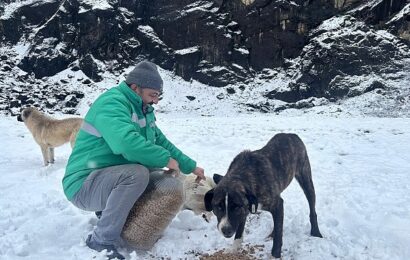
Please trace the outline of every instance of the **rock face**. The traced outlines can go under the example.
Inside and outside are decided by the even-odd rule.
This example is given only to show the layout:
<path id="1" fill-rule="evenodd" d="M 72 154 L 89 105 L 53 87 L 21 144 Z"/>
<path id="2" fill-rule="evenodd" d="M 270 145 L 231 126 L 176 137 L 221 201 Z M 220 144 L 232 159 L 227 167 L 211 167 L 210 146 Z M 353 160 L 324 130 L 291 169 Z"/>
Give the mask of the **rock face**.
<path id="1" fill-rule="evenodd" d="M 410 41 L 410 4 L 405 0 L 382 0 L 378 1 L 352 0 L 236 0 L 164 1 L 109 0 L 103 1 L 79 0 L 40 0 L 23 2 L 4 0 L 0 4 L 0 47 L 21 44 L 29 46 L 17 64 L 9 64 L 10 72 L 15 65 L 36 79 L 52 76 L 68 68 L 81 70 L 91 79 L 97 82 L 103 80 L 102 73 L 106 71 L 117 73 L 145 58 L 152 60 L 163 68 L 171 71 L 187 80 L 194 79 L 209 85 L 220 87 L 239 82 L 249 82 L 259 73 L 267 69 L 290 69 L 297 72 L 294 83 L 290 85 L 288 93 L 267 93 L 267 97 L 293 101 L 312 96 L 327 97 L 348 95 L 350 91 L 337 85 L 346 75 L 359 75 L 369 73 L 378 73 L 382 70 L 394 71 L 402 69 L 396 61 L 406 51 Z M 327 20 L 337 15 L 345 15 L 338 29 L 325 25 L 336 20 Z M 388 30 L 393 35 L 390 43 L 386 43 L 378 33 L 378 29 Z M 298 68 L 289 65 L 289 61 L 299 59 L 304 63 Z M 346 30 L 357 30 L 363 33 L 346 33 Z M 346 37 L 339 37 L 338 30 Z M 390 68 L 381 68 L 387 63 Z M 364 34 L 369 31 L 373 36 Z"/>
<path id="2" fill-rule="evenodd" d="M 395 74 L 395 72 L 404 70 L 406 65 L 401 61 L 405 57 L 410 58 L 410 49 L 403 43 L 392 35 L 385 32 L 376 31 L 369 28 L 365 23 L 361 22 L 350 16 L 342 16 L 337 18 L 332 18 L 327 23 L 333 26 L 323 25 L 312 31 L 311 39 L 302 52 L 298 61 L 295 65 L 297 71 L 293 82 L 289 85 L 289 89 L 281 92 L 273 91 L 268 93 L 267 97 L 293 103 L 310 97 L 340 98 L 346 96 L 356 96 L 377 88 L 384 89 L 383 84 L 377 81 L 361 86 L 361 78 L 373 74 L 378 76 Z"/>

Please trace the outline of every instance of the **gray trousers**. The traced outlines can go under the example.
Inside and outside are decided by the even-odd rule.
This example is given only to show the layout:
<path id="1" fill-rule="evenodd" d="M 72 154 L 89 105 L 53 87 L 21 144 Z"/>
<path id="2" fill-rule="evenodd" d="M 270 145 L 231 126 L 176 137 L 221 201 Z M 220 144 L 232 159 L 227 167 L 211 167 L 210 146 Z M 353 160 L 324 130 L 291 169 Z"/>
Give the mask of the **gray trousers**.
<path id="1" fill-rule="evenodd" d="M 102 216 L 98 221 L 96 227 L 93 232 L 91 239 L 100 244 L 120 246 L 122 244 L 122 240 L 120 236 L 128 215 L 134 204 L 147 187 L 149 180 L 149 170 L 144 166 L 137 164 L 128 164 L 109 167 L 96 170 L 91 173 L 84 182 L 80 190 L 75 195 L 71 201 L 78 208 L 89 211 L 102 211 Z"/>

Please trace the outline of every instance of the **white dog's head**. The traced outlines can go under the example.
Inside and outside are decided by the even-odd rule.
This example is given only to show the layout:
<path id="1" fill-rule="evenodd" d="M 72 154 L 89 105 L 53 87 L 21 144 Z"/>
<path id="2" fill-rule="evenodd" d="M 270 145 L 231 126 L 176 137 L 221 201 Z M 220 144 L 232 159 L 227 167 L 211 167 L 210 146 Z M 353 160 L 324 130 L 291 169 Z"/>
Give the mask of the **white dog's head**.
<path id="1" fill-rule="evenodd" d="M 185 196 L 184 209 L 188 209 L 192 210 L 195 214 L 200 215 L 207 221 L 209 221 L 213 214 L 205 209 L 204 197 L 206 193 L 210 190 L 215 187 L 215 184 L 212 179 L 213 178 L 207 177 L 205 181 L 203 180 L 199 183 L 195 182 L 197 176 L 192 174 L 185 177 L 183 182 L 184 184 L 184 190 Z"/>

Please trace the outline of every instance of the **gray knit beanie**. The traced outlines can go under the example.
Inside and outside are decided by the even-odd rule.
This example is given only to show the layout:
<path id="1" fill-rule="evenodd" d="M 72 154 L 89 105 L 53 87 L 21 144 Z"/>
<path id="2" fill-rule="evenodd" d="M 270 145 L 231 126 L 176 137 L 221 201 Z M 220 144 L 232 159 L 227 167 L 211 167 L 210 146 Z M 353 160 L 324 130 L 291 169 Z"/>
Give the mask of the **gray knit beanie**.
<path id="1" fill-rule="evenodd" d="M 163 81 L 157 69 L 157 66 L 153 63 L 145 60 L 138 63 L 135 67 L 127 76 L 125 81 L 128 85 L 135 84 L 139 87 L 144 88 L 148 88 L 156 90 L 162 92 L 163 88 Z"/>

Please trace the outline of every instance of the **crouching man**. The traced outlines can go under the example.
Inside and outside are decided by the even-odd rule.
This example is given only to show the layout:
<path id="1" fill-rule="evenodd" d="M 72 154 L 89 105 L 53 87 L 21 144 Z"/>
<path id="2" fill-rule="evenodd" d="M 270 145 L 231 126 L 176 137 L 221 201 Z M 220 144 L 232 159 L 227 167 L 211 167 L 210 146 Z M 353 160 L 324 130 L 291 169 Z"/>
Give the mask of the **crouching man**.
<path id="1" fill-rule="evenodd" d="M 203 169 L 197 166 L 196 162 L 183 153 L 168 140 L 156 125 L 153 104 L 157 104 L 162 93 L 163 82 L 155 64 L 147 61 L 142 61 L 130 72 L 126 79 L 117 86 L 110 89 L 97 98 L 85 116 L 84 122 L 77 136 L 76 143 L 67 164 L 65 175 L 62 182 L 66 197 L 78 208 L 89 211 L 102 212 L 93 233 L 88 236 L 86 243 L 89 248 L 97 251 L 108 250 L 110 258 L 125 259 L 117 250 L 122 242 L 120 235 L 129 213 L 134 204 L 147 187 L 149 179 L 149 169 L 165 167 L 188 174 L 192 172 L 197 176 L 197 180 L 205 179 Z"/>

